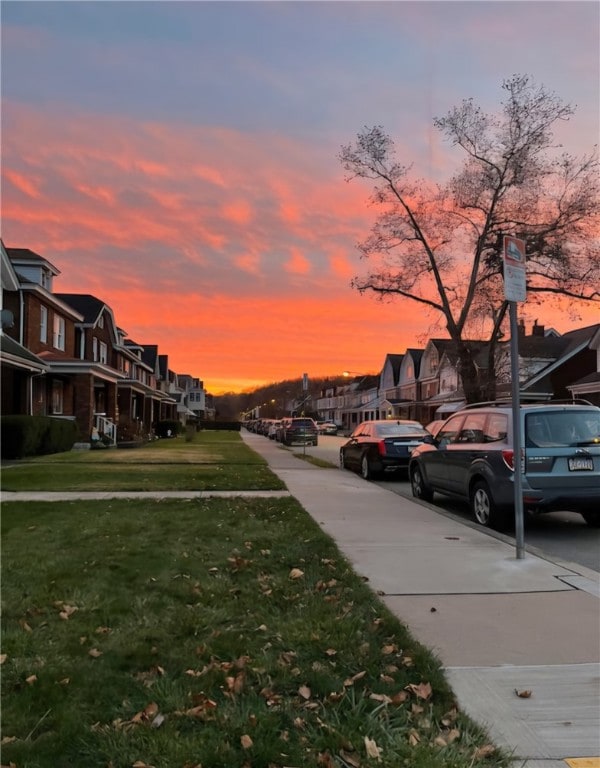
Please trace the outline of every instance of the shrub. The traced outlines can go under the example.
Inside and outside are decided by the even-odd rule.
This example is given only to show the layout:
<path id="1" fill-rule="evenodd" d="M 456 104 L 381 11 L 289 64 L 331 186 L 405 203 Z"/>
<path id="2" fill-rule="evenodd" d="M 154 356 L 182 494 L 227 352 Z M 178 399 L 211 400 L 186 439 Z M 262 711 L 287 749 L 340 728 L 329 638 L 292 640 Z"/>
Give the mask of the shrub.
<path id="1" fill-rule="evenodd" d="M 16 459 L 28 456 L 55 453 L 71 450 L 77 438 L 78 431 L 75 421 L 44 416 L 9 415 L 1 417 L 1 456 L 5 459 Z"/>

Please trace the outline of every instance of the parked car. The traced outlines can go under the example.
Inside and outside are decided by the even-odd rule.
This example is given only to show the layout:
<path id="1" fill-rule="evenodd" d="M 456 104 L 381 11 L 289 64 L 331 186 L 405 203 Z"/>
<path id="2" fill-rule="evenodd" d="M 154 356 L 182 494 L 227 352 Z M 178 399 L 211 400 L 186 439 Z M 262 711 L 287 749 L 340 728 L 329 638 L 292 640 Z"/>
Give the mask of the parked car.
<path id="1" fill-rule="evenodd" d="M 291 445 L 295 443 L 318 445 L 318 432 L 316 424 L 312 418 L 302 417 L 292 418 L 284 422 L 283 427 L 281 442 L 286 445 Z"/>
<path id="2" fill-rule="evenodd" d="M 337 435 L 338 431 L 338 426 L 334 422 L 328 421 L 321 421 L 317 422 L 317 426 L 319 434 L 332 435 Z"/>
<path id="3" fill-rule="evenodd" d="M 270 439 L 275 440 L 277 431 L 281 424 L 280 420 L 274 419 L 270 421 L 267 434 Z"/>
<path id="4" fill-rule="evenodd" d="M 407 470 L 412 451 L 424 442 L 433 442 L 433 438 L 419 422 L 407 420 L 373 420 L 361 422 L 354 430 L 347 441 L 340 448 L 339 462 L 342 469 L 351 469 L 359 472 L 365 480 L 380 474 Z"/>
<path id="5" fill-rule="evenodd" d="M 514 466 L 512 408 L 508 401 L 469 406 L 448 418 L 437 434 L 433 444 L 421 445 L 411 456 L 409 471 L 413 496 L 430 501 L 436 492 L 468 501 L 475 520 L 483 525 L 501 529 L 508 526 L 514 517 Z M 522 488 L 524 510 L 536 513 L 562 510 L 581 513 L 588 525 L 600 527 L 600 408 L 584 403 L 563 404 L 547 402 L 542 404 L 527 404 L 520 407 L 520 424 L 522 440 Z"/>

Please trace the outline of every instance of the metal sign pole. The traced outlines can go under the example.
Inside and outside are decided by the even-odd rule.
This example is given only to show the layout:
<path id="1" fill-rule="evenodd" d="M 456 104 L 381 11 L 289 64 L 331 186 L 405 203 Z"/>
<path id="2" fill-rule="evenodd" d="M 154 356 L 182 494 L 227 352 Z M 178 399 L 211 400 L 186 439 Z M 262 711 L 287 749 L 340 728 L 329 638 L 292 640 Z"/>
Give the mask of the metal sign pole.
<path id="1" fill-rule="evenodd" d="M 516 542 L 516 559 L 524 559 L 524 519 L 522 489 L 522 448 L 520 408 L 519 363 L 518 338 L 517 305 L 515 301 L 509 301 L 509 307 L 511 338 L 510 346 L 511 356 L 511 386 L 513 443 L 514 455 L 513 459 L 514 475 L 515 538 Z"/>
<path id="2" fill-rule="evenodd" d="M 524 530 L 522 484 L 522 446 L 520 401 L 517 302 L 526 302 L 526 248 L 524 240 L 510 236 L 504 236 L 503 243 L 504 293 L 509 306 L 511 337 L 510 345 L 511 367 L 511 391 L 512 405 L 514 493 L 516 557 L 521 560 L 524 556 Z"/>

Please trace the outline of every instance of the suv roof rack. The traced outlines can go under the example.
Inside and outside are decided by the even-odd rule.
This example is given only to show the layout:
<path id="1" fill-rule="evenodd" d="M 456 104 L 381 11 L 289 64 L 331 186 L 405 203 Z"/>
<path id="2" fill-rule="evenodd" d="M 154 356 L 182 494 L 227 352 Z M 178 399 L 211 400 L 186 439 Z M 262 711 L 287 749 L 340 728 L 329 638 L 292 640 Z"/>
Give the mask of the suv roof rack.
<path id="1" fill-rule="evenodd" d="M 573 398 L 571 399 L 544 399 L 521 401 L 519 406 L 532 405 L 546 405 L 563 404 L 572 405 L 586 405 L 593 406 L 594 404 L 587 400 L 582 398 Z M 467 404 L 459 410 L 464 410 L 481 407 L 504 407 L 512 405 L 512 398 L 503 398 L 500 399 L 475 403 Z"/>

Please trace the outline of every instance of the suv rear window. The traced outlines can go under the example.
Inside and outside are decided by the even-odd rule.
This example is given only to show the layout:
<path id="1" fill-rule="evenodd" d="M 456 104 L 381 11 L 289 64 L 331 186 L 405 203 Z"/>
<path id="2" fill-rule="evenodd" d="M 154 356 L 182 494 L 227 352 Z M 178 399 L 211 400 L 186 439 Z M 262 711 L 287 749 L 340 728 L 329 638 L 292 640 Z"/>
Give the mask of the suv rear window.
<path id="1" fill-rule="evenodd" d="M 305 427 L 314 428 L 315 424 L 313 420 L 308 418 L 304 419 L 300 418 L 293 418 L 291 424 L 292 426 L 297 427 Z"/>
<path id="2" fill-rule="evenodd" d="M 543 412 L 526 415 L 525 425 L 526 447 L 557 447 L 593 444 L 598 440 L 600 433 L 600 418 L 595 411 L 587 410 L 576 410 L 571 408 L 567 411 Z"/>

